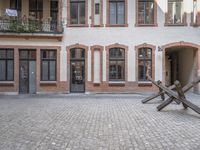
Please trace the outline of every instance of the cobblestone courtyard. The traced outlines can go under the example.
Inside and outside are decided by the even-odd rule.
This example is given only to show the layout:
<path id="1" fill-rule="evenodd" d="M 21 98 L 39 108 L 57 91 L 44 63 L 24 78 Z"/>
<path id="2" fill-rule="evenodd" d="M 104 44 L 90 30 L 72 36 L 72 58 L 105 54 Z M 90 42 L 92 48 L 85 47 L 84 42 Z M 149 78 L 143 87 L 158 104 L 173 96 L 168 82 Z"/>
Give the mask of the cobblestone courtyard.
<path id="1" fill-rule="evenodd" d="M 4 96 L 0 96 L 0 150 L 83 150 L 81 149 L 90 150 L 163 150 L 200 150 L 200 115 L 189 109 L 185 111 L 182 106 L 174 103 L 170 105 L 161 112 L 157 112 L 156 107 L 160 102 L 159 99 L 152 101 L 147 104 L 141 104 L 141 100 L 148 95 L 131 94 L 111 95 L 73 95 L 70 94 L 66 95 L 34 95 Z M 190 93 L 188 96 L 191 101 L 199 106 L 200 106 L 200 96 Z"/>

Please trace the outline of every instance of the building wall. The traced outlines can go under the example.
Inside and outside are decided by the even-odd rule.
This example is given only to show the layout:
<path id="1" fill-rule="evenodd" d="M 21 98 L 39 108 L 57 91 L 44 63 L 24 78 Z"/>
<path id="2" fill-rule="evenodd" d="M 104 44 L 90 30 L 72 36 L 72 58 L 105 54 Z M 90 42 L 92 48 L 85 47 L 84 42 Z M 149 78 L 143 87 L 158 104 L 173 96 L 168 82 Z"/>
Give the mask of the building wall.
<path id="1" fill-rule="evenodd" d="M 114 92 L 112 91 L 120 92 L 118 91 L 126 92 L 141 91 L 143 90 L 148 91 L 155 90 L 152 86 L 146 85 L 138 85 L 136 77 L 136 51 L 135 47 L 144 43 L 150 44 L 155 46 L 155 80 L 163 80 L 163 56 L 162 52 L 158 51 L 158 47 L 171 43 L 183 41 L 200 45 L 200 28 L 190 26 L 190 15 L 192 11 L 192 1 L 188 0 L 184 0 L 184 9 L 187 14 L 187 18 L 188 26 L 165 26 L 165 14 L 167 10 L 167 0 L 157 0 L 157 20 L 158 26 L 152 27 L 136 27 L 135 24 L 136 15 L 135 8 L 136 0 L 128 0 L 128 27 L 105 27 L 106 21 L 106 0 L 103 0 L 103 27 L 67 27 L 67 0 L 61 0 L 62 9 L 62 19 L 64 22 L 64 35 L 62 41 L 47 39 L 39 39 L 5 38 L 0 38 L 0 45 L 5 45 L 10 46 L 14 45 L 21 46 L 19 45 L 28 46 L 57 46 L 61 47 L 60 56 L 60 82 L 68 84 L 66 87 L 66 91 L 69 91 L 69 77 L 68 79 L 69 72 L 69 68 L 67 67 L 68 57 L 68 53 L 66 50 L 67 47 L 78 43 L 89 47 L 88 52 L 88 64 L 86 64 L 87 70 L 87 80 L 86 91 L 90 92 Z M 116 43 L 121 44 L 127 46 L 127 82 L 122 85 L 110 85 L 107 81 L 107 71 L 108 71 L 106 63 L 107 58 L 106 47 Z M 95 45 L 99 45 L 103 47 L 102 76 L 102 85 L 94 85 L 92 82 L 92 59 L 91 47 Z M 88 0 L 88 24 L 91 25 L 91 12 L 92 14 L 91 0 Z M 200 11 L 200 5 L 198 5 L 199 9 Z M 48 91 L 47 89 L 43 91 Z M 197 1 L 200 3 L 200 0 Z"/>

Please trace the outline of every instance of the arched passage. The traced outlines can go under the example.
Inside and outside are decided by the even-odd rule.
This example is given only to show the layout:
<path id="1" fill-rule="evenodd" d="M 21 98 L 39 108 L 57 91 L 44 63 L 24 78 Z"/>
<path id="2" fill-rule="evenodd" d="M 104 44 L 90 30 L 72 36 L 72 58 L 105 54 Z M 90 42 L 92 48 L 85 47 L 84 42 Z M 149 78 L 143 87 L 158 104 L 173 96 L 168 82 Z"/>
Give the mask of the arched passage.
<path id="1" fill-rule="evenodd" d="M 183 41 L 180 42 L 172 43 L 165 45 L 162 47 L 163 51 L 163 82 L 168 86 L 173 84 L 175 80 L 179 80 L 182 84 L 182 86 L 183 86 L 192 81 L 198 76 L 198 72 L 199 68 L 200 68 L 198 64 L 199 58 L 198 58 L 200 47 L 199 45 L 187 42 L 181 42 Z"/>

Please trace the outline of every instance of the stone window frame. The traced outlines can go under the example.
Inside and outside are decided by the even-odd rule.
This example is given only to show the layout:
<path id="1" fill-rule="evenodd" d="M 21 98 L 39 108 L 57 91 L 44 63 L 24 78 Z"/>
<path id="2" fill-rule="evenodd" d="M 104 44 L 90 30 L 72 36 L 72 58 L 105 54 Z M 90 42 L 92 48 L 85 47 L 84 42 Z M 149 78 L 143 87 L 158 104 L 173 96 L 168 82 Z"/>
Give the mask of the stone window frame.
<path id="1" fill-rule="evenodd" d="M 110 84 L 116 85 L 119 84 L 126 84 L 126 83 L 128 80 L 128 46 L 122 44 L 116 43 L 114 44 L 112 44 L 105 47 L 106 51 L 106 81 Z M 124 81 L 109 81 L 109 50 L 113 48 L 121 48 L 125 50 L 125 77 Z"/>
<path id="2" fill-rule="evenodd" d="M 187 13 L 185 12 L 183 14 L 183 22 L 181 23 L 176 24 L 168 23 L 169 18 L 168 15 L 168 1 L 170 0 L 167 0 L 167 12 L 165 14 L 165 21 L 164 26 L 173 26 L 171 27 L 178 26 L 187 26 L 188 25 L 187 22 Z M 184 8 L 184 0 L 183 1 L 183 10 L 185 11 Z"/>
<path id="3" fill-rule="evenodd" d="M 124 0 L 125 4 L 125 16 L 124 20 L 125 18 L 125 23 L 123 24 L 118 24 L 114 25 L 110 24 L 110 22 L 109 15 L 110 17 L 109 9 L 110 7 L 109 0 L 106 0 L 106 27 L 128 27 L 128 0 Z"/>
<path id="4" fill-rule="evenodd" d="M 145 85 L 152 84 L 148 81 L 139 81 L 138 76 L 138 59 L 139 61 L 138 56 L 138 51 L 142 48 L 148 48 L 152 49 L 152 79 L 155 80 L 155 56 L 156 46 L 151 44 L 144 43 L 136 46 L 135 47 L 135 65 L 136 63 L 135 67 L 136 65 L 135 69 L 136 71 L 135 70 L 136 83 L 137 81 L 138 85 L 142 85 L 145 84 L 143 85 L 147 84 Z"/>
<path id="5" fill-rule="evenodd" d="M 14 80 L 14 74 L 15 68 L 14 63 L 15 59 L 14 54 L 14 48 L 0 48 L 0 51 L 3 50 L 6 52 L 6 57 L 4 58 L 0 58 L 0 60 L 1 60 L 5 61 L 5 71 L 6 77 L 5 75 L 5 80 L 0 80 L 0 82 L 13 82 Z M 12 77 L 13 76 L 12 80 L 8 80 L 8 75 L 7 77 L 8 69 L 8 61 L 12 61 L 13 68 L 12 72 L 13 71 Z M 13 57 L 12 58 L 8 58 L 7 55 L 7 51 L 12 51 L 13 55 Z"/>
<path id="6" fill-rule="evenodd" d="M 91 77 L 93 84 L 97 84 L 98 83 L 94 83 L 94 51 L 98 50 L 100 53 L 100 83 L 99 84 L 103 82 L 103 51 L 104 47 L 100 45 L 94 45 L 90 47 L 91 51 L 91 70 L 92 76 Z"/>
<path id="7" fill-rule="evenodd" d="M 99 13 L 100 17 L 100 25 L 95 25 L 94 23 L 95 9 L 94 4 L 94 0 L 92 0 L 91 5 L 91 14 L 92 12 L 91 17 L 91 27 L 103 27 L 104 26 L 103 23 L 103 0 L 100 0 L 100 15 Z"/>
<path id="8" fill-rule="evenodd" d="M 152 24 L 139 24 L 139 8 L 138 10 L 139 5 L 138 0 L 135 1 L 136 5 L 136 9 L 135 7 L 136 12 L 136 16 L 134 17 L 136 17 L 136 21 L 135 26 L 138 27 L 157 27 L 158 26 L 157 19 L 157 11 L 158 7 L 157 0 L 154 0 L 154 23 Z"/>
<path id="9" fill-rule="evenodd" d="M 85 24 L 71 24 L 70 21 L 70 0 L 67 0 L 67 27 L 89 27 L 88 20 L 88 0 L 85 0 Z"/>
<path id="10" fill-rule="evenodd" d="M 70 59 L 71 61 L 70 54 L 70 50 L 76 48 L 84 49 L 85 51 L 85 91 L 87 91 L 88 81 L 88 53 L 89 47 L 85 45 L 77 43 L 76 44 L 70 45 L 66 47 L 67 57 L 67 73 L 68 89 L 70 89 Z"/>
<path id="11" fill-rule="evenodd" d="M 40 49 L 41 54 L 43 50 L 44 51 L 47 51 L 49 53 L 51 51 L 55 51 L 56 53 L 56 57 L 54 58 L 42 58 L 42 56 L 40 57 L 41 61 L 40 59 L 41 65 L 40 64 L 41 73 L 40 81 L 47 81 L 45 82 L 50 81 L 51 82 L 52 81 L 56 81 L 57 79 L 57 72 L 56 74 L 57 70 L 57 50 L 55 49 Z M 47 61 L 48 63 L 48 73 L 50 70 L 49 71 L 50 68 L 49 67 L 50 63 L 48 62 L 55 61 L 55 71 L 56 69 L 55 76 L 55 80 L 50 80 L 50 74 L 48 74 L 48 79 L 47 80 L 43 80 L 42 78 L 42 74 L 43 68 L 42 63 L 43 61 Z"/>

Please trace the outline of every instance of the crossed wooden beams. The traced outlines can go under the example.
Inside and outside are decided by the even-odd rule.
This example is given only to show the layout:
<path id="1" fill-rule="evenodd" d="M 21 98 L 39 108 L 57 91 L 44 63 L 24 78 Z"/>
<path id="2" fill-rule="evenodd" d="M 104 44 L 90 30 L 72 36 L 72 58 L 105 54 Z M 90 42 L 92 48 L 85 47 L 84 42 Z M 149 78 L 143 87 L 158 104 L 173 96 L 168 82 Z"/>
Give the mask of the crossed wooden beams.
<path id="1" fill-rule="evenodd" d="M 159 96 L 161 96 L 161 98 L 163 101 L 162 105 L 161 103 L 157 108 L 159 112 L 161 110 L 174 101 L 178 104 L 182 103 L 185 109 L 189 107 L 190 108 L 196 112 L 200 114 L 200 107 L 199 107 L 187 100 L 184 93 L 188 91 L 192 88 L 197 84 L 200 82 L 200 77 L 198 77 L 195 81 L 188 84 L 182 88 L 181 83 L 179 81 L 175 81 L 173 86 L 167 87 L 164 85 L 163 85 L 161 81 L 154 81 L 150 78 L 148 78 L 153 84 L 159 88 L 159 92 L 158 93 L 147 98 L 143 100 L 142 99 L 142 103 L 145 103 Z M 165 99 L 165 95 L 166 93 L 169 97 L 166 101 Z M 173 90 L 174 88 L 176 91 L 175 93 Z"/>

